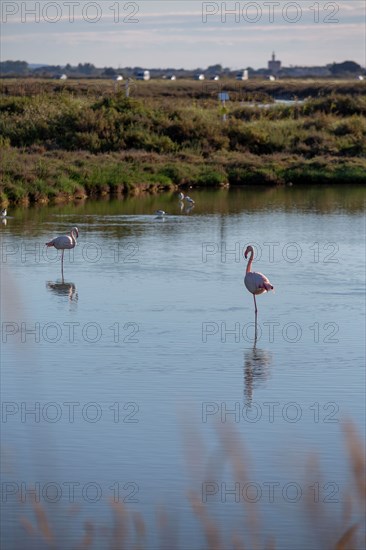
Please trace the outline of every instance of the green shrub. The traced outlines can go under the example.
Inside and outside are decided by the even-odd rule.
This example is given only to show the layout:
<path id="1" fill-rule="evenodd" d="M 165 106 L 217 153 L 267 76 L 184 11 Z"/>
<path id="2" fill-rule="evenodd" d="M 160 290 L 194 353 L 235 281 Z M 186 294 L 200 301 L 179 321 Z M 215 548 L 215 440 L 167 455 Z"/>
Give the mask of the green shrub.
<path id="1" fill-rule="evenodd" d="M 222 169 L 217 169 L 209 167 L 203 171 L 195 178 L 195 182 L 199 185 L 208 186 L 216 186 L 227 182 L 228 178 L 226 172 Z"/>

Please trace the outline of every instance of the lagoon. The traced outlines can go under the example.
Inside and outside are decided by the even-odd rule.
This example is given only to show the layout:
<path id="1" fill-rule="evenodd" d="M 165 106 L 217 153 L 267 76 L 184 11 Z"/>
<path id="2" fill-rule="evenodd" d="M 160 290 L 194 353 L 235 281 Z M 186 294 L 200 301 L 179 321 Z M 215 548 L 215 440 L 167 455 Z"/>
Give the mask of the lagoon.
<path id="1" fill-rule="evenodd" d="M 341 424 L 349 417 L 360 433 L 364 428 L 365 409 L 364 286 L 365 262 L 364 219 L 365 191 L 359 187 L 308 189 L 295 187 L 209 191 L 189 190 L 196 203 L 190 210 L 171 193 L 108 201 L 89 201 L 61 206 L 15 209 L 1 227 L 2 249 L 2 477 L 3 481 L 2 542 L 4 549 L 50 547 L 46 536 L 31 535 L 28 521 L 35 525 L 34 494 L 40 510 L 45 512 L 58 547 L 73 549 L 83 536 L 84 520 L 94 529 L 92 548 L 117 548 L 115 527 L 129 522 L 127 549 L 138 540 L 143 548 L 206 548 L 200 512 L 213 519 L 227 549 L 235 532 L 251 549 L 272 539 L 278 549 L 323 549 L 325 541 L 342 534 L 341 511 L 353 484 Z M 256 247 L 253 268 L 269 277 L 276 291 L 258 297 L 259 340 L 254 344 L 253 301 L 243 284 L 246 263 L 242 255 L 248 243 Z M 63 282 L 58 253 L 43 246 L 49 239 L 69 231 L 75 225 L 80 231 L 77 248 L 65 255 Z M 313 517 L 319 503 L 333 528 Z M 155 219 L 156 208 L 169 212 L 165 219 Z"/>

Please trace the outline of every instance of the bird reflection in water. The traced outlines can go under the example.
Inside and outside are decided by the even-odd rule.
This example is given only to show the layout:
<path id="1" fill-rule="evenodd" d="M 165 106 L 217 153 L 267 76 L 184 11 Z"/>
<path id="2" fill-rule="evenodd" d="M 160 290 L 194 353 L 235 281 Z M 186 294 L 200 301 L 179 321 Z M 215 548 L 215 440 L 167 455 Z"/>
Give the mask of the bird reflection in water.
<path id="1" fill-rule="evenodd" d="M 253 395 L 253 390 L 270 377 L 270 368 L 272 361 L 272 354 L 266 350 L 257 348 L 255 344 L 252 349 L 244 351 L 244 399 L 247 406 L 251 406 Z"/>
<path id="2" fill-rule="evenodd" d="M 64 280 L 56 282 L 47 282 L 46 285 L 47 289 L 58 296 L 63 297 L 68 297 L 69 301 L 76 303 L 78 300 L 78 293 L 75 284 L 71 282 L 66 282 Z"/>
<path id="3" fill-rule="evenodd" d="M 193 203 L 188 203 L 188 206 L 185 207 L 184 212 L 186 214 L 188 214 L 194 209 L 195 205 L 194 203 L 192 204 Z"/>

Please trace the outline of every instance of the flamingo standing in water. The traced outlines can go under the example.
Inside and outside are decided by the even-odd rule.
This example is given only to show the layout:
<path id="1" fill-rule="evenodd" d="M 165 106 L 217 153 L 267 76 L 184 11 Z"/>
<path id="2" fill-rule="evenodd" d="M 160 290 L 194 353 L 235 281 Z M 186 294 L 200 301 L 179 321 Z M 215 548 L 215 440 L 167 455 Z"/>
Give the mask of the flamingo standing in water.
<path id="1" fill-rule="evenodd" d="M 246 272 L 244 280 L 245 285 L 249 292 L 253 294 L 255 309 L 255 341 L 257 338 L 257 311 L 256 296 L 263 293 L 274 289 L 273 285 L 270 282 L 266 276 L 261 273 L 257 272 L 252 272 L 251 269 L 254 255 L 254 251 L 252 246 L 248 246 L 244 254 L 246 260 L 249 253 L 250 257 L 247 265 Z"/>
<path id="2" fill-rule="evenodd" d="M 76 240 L 79 236 L 79 232 L 77 227 L 73 227 L 69 235 L 63 235 L 55 238 L 46 244 L 47 247 L 54 247 L 58 250 L 62 250 L 61 263 L 61 267 L 62 277 L 63 279 L 63 263 L 64 253 L 65 249 L 73 249 L 76 245 Z"/>

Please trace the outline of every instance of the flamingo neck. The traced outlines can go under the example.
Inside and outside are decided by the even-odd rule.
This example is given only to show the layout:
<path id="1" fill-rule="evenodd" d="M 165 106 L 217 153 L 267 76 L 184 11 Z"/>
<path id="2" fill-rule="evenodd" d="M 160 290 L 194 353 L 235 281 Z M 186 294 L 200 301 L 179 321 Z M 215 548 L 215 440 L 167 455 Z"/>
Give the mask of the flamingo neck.
<path id="1" fill-rule="evenodd" d="M 246 274 L 247 273 L 251 272 L 252 263 L 253 261 L 254 253 L 253 249 L 251 250 L 250 251 L 250 255 L 246 270 Z"/>

